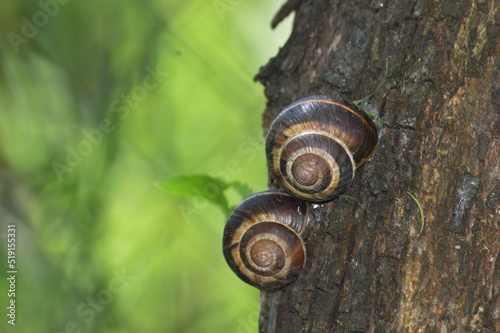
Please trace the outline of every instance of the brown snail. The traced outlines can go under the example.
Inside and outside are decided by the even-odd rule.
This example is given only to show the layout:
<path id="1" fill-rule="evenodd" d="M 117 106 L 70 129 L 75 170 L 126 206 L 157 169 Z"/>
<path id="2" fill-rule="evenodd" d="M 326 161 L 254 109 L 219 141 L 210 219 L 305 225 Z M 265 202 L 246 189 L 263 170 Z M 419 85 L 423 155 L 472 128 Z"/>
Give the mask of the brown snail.
<path id="1" fill-rule="evenodd" d="M 232 270 L 244 281 L 256 287 L 267 290 L 274 290 L 284 287 L 297 279 L 306 262 L 306 250 L 301 236 L 306 227 L 309 211 L 307 203 L 284 192 L 268 191 L 255 194 L 245 199 L 238 205 L 230 216 L 225 227 L 223 237 L 223 251 L 225 259 Z"/>
<path id="2" fill-rule="evenodd" d="M 286 107 L 273 122 L 268 133 L 266 144 L 266 152 L 269 169 L 283 186 L 285 190 L 301 199 L 314 202 L 322 202 L 334 199 L 344 192 L 352 182 L 356 170 L 370 158 L 377 144 L 378 136 L 376 127 L 370 118 L 355 105 L 337 97 L 317 96 L 311 96 L 299 100 Z"/>

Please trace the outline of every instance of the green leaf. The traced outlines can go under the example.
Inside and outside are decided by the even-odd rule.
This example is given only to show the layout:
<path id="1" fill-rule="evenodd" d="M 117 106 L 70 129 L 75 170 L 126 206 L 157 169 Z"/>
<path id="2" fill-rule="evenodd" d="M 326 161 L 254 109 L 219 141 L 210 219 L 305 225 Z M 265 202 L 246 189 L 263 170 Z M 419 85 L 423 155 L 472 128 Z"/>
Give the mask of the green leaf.
<path id="1" fill-rule="evenodd" d="M 158 182 L 157 186 L 172 195 L 185 198 L 200 197 L 205 199 L 221 209 L 226 214 L 230 214 L 230 209 L 226 198 L 223 192 L 228 188 L 228 184 L 223 181 L 223 180 L 206 175 L 183 175 L 181 176 L 173 176 Z"/>
<path id="2" fill-rule="evenodd" d="M 388 73 L 388 58 L 386 58 L 386 63 L 385 72 L 384 76 L 382 80 L 374 90 L 367 96 L 360 100 L 353 101 L 353 105 L 354 103 L 357 107 L 358 106 L 366 100 L 370 98 L 375 92 L 379 90 L 382 84 L 384 83 Z"/>
<path id="3" fill-rule="evenodd" d="M 173 176 L 165 179 L 157 183 L 158 187 L 173 195 L 183 197 L 191 197 L 200 195 L 200 191 L 204 192 L 205 188 L 209 193 L 213 187 L 217 187 L 221 190 L 225 190 L 228 186 L 224 181 L 207 175 L 182 175 L 178 176 Z"/>
<path id="4" fill-rule="evenodd" d="M 229 183 L 229 186 L 235 189 L 236 192 L 240 195 L 242 199 L 247 197 L 253 194 L 253 190 L 247 184 L 236 181 L 234 181 Z"/>

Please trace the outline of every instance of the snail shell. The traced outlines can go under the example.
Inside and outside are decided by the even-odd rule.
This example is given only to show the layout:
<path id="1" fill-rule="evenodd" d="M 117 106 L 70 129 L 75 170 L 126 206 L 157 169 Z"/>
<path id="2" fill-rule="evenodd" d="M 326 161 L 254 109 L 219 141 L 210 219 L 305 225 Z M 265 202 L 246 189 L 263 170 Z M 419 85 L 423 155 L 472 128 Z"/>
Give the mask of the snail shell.
<path id="1" fill-rule="evenodd" d="M 378 141 L 377 129 L 372 121 L 366 114 L 353 104 L 337 97 L 317 96 L 311 96 L 299 100 L 286 107 L 273 122 L 268 133 L 266 144 L 266 152 L 269 169 L 289 193 L 302 199 L 314 202 L 322 202 L 334 199 L 344 192 L 350 185 L 354 177 L 356 169 L 365 163 L 373 153 Z"/>
<path id="2" fill-rule="evenodd" d="M 223 237 L 223 253 L 228 264 L 235 273 L 244 281 L 258 288 L 268 290 L 274 290 L 284 287 L 297 279 L 306 262 L 306 250 L 301 235 L 306 227 L 309 210 L 307 203 L 284 192 L 277 192 L 267 191 L 252 195 L 244 200 L 238 205 L 230 216 L 225 227 Z"/>

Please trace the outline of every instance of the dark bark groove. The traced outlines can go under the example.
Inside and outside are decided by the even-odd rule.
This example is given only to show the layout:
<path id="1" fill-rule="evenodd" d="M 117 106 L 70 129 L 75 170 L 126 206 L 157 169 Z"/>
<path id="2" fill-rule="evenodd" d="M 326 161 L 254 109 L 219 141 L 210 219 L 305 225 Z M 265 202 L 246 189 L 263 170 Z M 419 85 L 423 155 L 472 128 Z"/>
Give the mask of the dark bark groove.
<path id="1" fill-rule="evenodd" d="M 287 43 L 255 78 L 264 85 L 268 103 L 263 118 L 264 132 L 282 107 L 299 98 L 314 94 L 331 94 L 354 100 L 368 96 L 386 75 L 382 85 L 363 106 L 368 111 L 379 113 L 381 133 L 379 146 L 371 161 L 358 171 L 353 185 L 345 195 L 349 197 L 313 207 L 310 227 L 306 236 L 308 259 L 305 270 L 296 282 L 280 291 L 261 294 L 260 332 L 500 332 L 500 17 L 500 3 L 496 0 L 465 0 L 307 1 L 289 1 L 274 21 L 279 22 L 289 11 L 296 10 L 293 31 Z M 421 222 L 419 208 L 407 192 L 415 194 L 425 211 L 425 225 Z M 270 176 L 269 187 L 276 188 L 275 180 Z"/>

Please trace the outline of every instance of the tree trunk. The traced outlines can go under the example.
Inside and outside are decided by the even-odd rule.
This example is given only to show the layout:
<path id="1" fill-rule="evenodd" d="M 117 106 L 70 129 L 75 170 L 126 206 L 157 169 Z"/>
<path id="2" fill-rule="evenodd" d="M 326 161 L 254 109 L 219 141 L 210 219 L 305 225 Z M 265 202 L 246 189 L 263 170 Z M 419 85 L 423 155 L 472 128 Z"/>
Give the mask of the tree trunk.
<path id="1" fill-rule="evenodd" d="M 310 231 L 305 238 L 308 255 L 305 270 L 296 282 L 277 292 L 261 292 L 260 332 L 500 332 L 500 19 L 500 2 L 496 0 L 451 0 L 311 1 L 290 0 L 278 14 L 273 25 L 295 10 L 293 31 L 287 43 L 256 77 L 264 85 L 268 102 L 263 121 L 264 131 L 283 107 L 299 98 L 315 94 L 338 95 L 349 100 L 363 99 L 383 82 L 364 106 L 365 110 L 379 113 L 380 141 L 371 161 L 359 170 L 345 198 L 312 207 Z M 270 175 L 270 188 L 276 188 L 275 180 Z M 423 223 L 417 201 L 425 214 Z M 416 195 L 414 201 L 407 192 Z"/>

